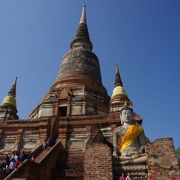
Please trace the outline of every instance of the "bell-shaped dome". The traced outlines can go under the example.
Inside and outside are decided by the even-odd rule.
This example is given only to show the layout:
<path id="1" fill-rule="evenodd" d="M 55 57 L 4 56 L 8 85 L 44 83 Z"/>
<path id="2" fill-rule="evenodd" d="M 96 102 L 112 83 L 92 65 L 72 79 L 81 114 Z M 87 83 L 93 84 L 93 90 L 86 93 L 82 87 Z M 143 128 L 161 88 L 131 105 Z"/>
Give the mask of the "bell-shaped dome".
<path id="1" fill-rule="evenodd" d="M 59 71 L 57 79 L 62 79 L 65 77 L 71 76 L 75 76 L 82 75 L 87 76 L 97 81 L 101 82 L 101 77 L 99 63 L 97 56 L 92 52 L 87 49 L 86 49 L 79 47 L 78 48 L 74 48 L 69 51 L 64 57 L 62 61 L 60 71 Z"/>
<path id="2" fill-rule="evenodd" d="M 113 90 L 112 97 L 111 95 L 112 100 L 115 96 L 122 95 L 127 96 L 125 88 L 121 86 L 116 86 Z"/>
<path id="3" fill-rule="evenodd" d="M 8 105 L 12 106 L 16 108 L 16 100 L 14 96 L 7 95 L 9 96 L 4 97 L 2 104 L 2 106 L 10 106 Z"/>

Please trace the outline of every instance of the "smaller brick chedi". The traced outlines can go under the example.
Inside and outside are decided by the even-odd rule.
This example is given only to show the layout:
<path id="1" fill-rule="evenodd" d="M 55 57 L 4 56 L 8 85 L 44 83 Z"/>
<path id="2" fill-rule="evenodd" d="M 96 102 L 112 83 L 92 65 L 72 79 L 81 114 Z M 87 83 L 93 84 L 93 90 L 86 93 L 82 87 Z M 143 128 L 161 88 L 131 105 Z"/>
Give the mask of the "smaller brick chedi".
<path id="1" fill-rule="evenodd" d="M 129 98 L 122 82 L 118 66 L 116 65 L 114 89 L 111 96 L 108 95 L 107 91 L 102 82 L 100 69 L 99 60 L 93 52 L 93 45 L 90 39 L 86 16 L 86 6 L 83 6 L 82 14 L 75 37 L 70 44 L 69 50 L 62 59 L 58 74 L 56 79 L 47 93 L 36 107 L 32 111 L 27 120 L 20 120 L 17 114 L 16 97 L 16 93 L 17 77 L 0 107 L 0 151 L 2 156 L 9 155 L 13 152 L 30 152 L 33 158 L 25 160 L 24 162 L 9 174 L 4 172 L 3 179 L 21 178 L 37 180 L 41 179 L 70 180 L 118 180 L 121 174 L 130 174 L 135 179 L 150 179 L 148 180 L 169 179 L 176 180 L 180 179 L 178 163 L 176 157 L 172 138 L 161 138 L 151 143 L 146 136 L 142 124 L 142 119 L 138 114 L 133 111 L 133 103 Z"/>

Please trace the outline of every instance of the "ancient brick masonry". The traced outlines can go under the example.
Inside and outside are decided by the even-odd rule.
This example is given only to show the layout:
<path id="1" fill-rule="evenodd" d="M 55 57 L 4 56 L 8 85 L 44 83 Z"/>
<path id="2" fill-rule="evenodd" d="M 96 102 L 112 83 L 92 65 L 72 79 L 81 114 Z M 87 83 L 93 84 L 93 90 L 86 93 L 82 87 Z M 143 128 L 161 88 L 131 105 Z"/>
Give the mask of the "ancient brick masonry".
<path id="1" fill-rule="evenodd" d="M 110 147 L 106 144 L 105 144 L 101 134 L 100 131 L 97 130 L 96 132 L 93 132 L 93 140 L 91 136 L 86 146 L 86 149 L 84 157 L 84 179 L 87 180 L 96 180 L 94 179 L 103 180 L 111 180 L 113 179 L 112 168 L 112 153 Z"/>
<path id="2" fill-rule="evenodd" d="M 175 152 L 172 138 L 161 138 L 147 145 L 147 147 L 148 161 L 147 159 L 148 169 L 148 179 L 151 180 L 180 180 L 180 172 L 178 166 L 178 164 Z"/>
<path id="3" fill-rule="evenodd" d="M 25 151 L 33 153 L 34 161 L 28 160 L 15 170 L 7 177 L 8 179 L 17 178 L 27 178 L 35 180 L 105 180 L 118 180 L 121 173 L 130 174 L 137 180 L 146 180 L 149 174 L 149 180 L 167 179 L 178 180 L 179 176 L 179 172 L 172 139 L 160 139 L 147 145 L 147 150 L 148 160 L 143 162 L 141 161 L 132 162 L 129 160 L 128 164 L 123 164 L 118 157 L 113 157 L 113 164 L 112 159 L 114 144 L 113 142 L 114 130 L 121 125 L 120 117 L 120 113 L 124 104 L 133 107 L 133 102 L 129 99 L 121 79 L 118 66 L 116 67 L 116 71 L 114 87 L 111 98 L 108 94 L 102 82 L 100 68 L 100 64 L 97 56 L 93 51 L 93 45 L 90 40 L 86 18 L 86 6 L 84 6 L 75 38 L 71 42 L 69 51 L 63 57 L 57 78 L 47 93 L 29 115 L 29 119 L 25 121 L 19 118 L 17 114 L 18 110 L 16 104 L 16 87 L 17 77 L 0 107 L 0 150 L 3 155 L 14 152 L 12 151 Z M 48 140 L 56 144 L 51 148 L 43 149 L 41 145 Z M 141 124 L 142 120 L 140 117 L 136 123 Z"/>

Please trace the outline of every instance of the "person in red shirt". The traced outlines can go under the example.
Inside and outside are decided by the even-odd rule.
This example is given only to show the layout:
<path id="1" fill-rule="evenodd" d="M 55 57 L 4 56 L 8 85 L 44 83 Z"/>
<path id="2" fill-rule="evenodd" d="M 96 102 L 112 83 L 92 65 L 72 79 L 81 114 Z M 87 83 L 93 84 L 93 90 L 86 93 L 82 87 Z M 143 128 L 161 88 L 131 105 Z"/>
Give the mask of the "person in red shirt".
<path id="1" fill-rule="evenodd" d="M 16 162 L 15 160 L 16 166 L 16 168 L 19 166 L 20 162 L 19 158 L 17 158 Z"/>
<path id="2" fill-rule="evenodd" d="M 124 174 L 122 172 L 122 174 L 119 179 L 120 180 L 126 180 L 126 178 Z"/>

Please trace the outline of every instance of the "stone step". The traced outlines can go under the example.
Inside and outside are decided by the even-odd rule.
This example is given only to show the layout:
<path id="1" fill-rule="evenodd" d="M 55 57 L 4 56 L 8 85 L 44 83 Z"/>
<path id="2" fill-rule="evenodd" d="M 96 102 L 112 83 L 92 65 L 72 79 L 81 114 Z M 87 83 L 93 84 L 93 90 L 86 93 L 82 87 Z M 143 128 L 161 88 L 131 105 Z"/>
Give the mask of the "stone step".
<path id="1" fill-rule="evenodd" d="M 127 165 L 122 165 L 121 167 L 121 165 L 117 163 L 115 164 L 114 165 L 113 173 L 114 177 L 114 180 L 119 180 L 119 178 L 122 173 L 126 174 L 130 173 L 134 179 L 135 180 L 146 180 L 147 178 L 147 165 L 131 165 L 133 164 Z"/>

